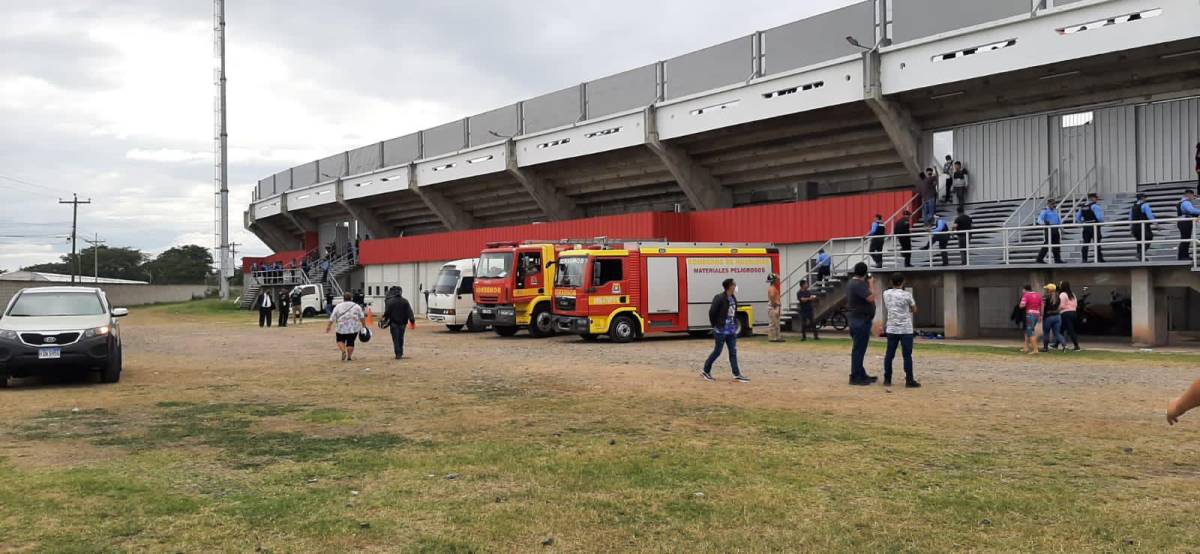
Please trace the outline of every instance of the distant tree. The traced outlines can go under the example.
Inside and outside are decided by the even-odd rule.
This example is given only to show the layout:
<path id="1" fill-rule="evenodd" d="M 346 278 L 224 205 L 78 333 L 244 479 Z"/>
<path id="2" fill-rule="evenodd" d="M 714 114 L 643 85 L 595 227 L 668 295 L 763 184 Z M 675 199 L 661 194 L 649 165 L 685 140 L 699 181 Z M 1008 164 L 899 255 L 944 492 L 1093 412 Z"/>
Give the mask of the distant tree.
<path id="1" fill-rule="evenodd" d="M 43 263 L 22 267 L 21 271 L 37 272 L 44 273 L 69 274 L 70 270 L 68 264 L 64 263 Z"/>
<path id="2" fill-rule="evenodd" d="M 199 284 L 204 283 L 206 279 L 213 271 L 213 259 L 208 249 L 197 245 L 187 245 L 171 248 L 161 253 L 153 260 L 145 264 L 152 276 L 152 281 L 157 284 Z"/>
<path id="3" fill-rule="evenodd" d="M 125 247 L 109 247 L 99 246 L 98 267 L 99 277 L 136 280 L 147 280 L 142 267 L 148 257 L 139 250 Z M 25 271 L 66 274 L 70 274 L 75 266 L 71 254 L 61 256 L 62 262 L 38 264 L 21 268 Z M 97 248 L 89 247 L 77 253 L 79 274 L 83 277 L 91 276 L 97 271 L 96 256 Z"/>

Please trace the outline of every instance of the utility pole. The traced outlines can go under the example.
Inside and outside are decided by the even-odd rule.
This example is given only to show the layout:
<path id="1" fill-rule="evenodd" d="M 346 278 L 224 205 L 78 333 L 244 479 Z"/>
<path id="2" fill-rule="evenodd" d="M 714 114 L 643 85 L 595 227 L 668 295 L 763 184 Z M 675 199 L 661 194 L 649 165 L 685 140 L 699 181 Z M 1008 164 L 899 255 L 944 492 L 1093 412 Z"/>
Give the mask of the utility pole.
<path id="1" fill-rule="evenodd" d="M 107 242 L 103 240 L 99 240 L 98 233 L 96 233 L 93 240 L 84 239 L 85 242 L 92 246 L 93 250 L 94 272 L 94 283 L 98 283 L 98 264 L 99 246 Z"/>
<path id="2" fill-rule="evenodd" d="M 76 276 L 79 272 L 79 263 L 77 255 L 77 230 L 78 208 L 79 204 L 90 204 L 91 200 L 80 201 L 77 194 L 73 194 L 73 199 L 69 201 L 65 201 L 60 198 L 59 201 L 60 204 L 72 204 L 73 215 L 71 239 L 72 245 L 72 269 L 71 282 L 73 285 L 76 281 Z"/>
<path id="3" fill-rule="evenodd" d="M 230 257 L 232 262 L 236 262 L 237 258 L 236 259 L 237 248 L 242 244 L 234 242 L 229 243 Z"/>
<path id="4" fill-rule="evenodd" d="M 229 239 L 228 137 L 226 99 L 225 6 L 224 0 L 214 0 L 214 46 L 217 65 L 215 83 L 217 88 L 216 95 L 217 110 L 215 115 L 216 123 L 216 155 L 217 159 L 216 184 L 217 254 L 219 258 L 218 266 L 221 300 L 229 299 L 229 281 L 227 275 L 231 269 L 231 257 Z"/>

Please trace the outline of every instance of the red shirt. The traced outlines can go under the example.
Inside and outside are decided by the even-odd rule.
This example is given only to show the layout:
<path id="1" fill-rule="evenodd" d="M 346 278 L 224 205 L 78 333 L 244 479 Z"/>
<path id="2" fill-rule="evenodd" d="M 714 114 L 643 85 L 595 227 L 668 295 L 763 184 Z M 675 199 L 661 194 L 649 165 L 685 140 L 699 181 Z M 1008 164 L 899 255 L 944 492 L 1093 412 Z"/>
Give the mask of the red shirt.
<path id="1" fill-rule="evenodd" d="M 1027 314 L 1031 314 L 1040 315 L 1043 302 L 1041 296 L 1036 292 L 1028 291 L 1030 292 L 1024 292 L 1021 299 L 1021 304 Z"/>

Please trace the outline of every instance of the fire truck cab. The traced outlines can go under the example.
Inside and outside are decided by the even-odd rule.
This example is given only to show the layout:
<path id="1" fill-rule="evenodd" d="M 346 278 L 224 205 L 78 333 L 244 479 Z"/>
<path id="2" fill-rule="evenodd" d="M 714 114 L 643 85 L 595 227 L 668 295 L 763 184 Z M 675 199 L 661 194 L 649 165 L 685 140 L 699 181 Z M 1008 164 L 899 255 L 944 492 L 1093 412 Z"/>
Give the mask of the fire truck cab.
<path id="1" fill-rule="evenodd" d="M 537 243 L 490 243 L 481 253 L 477 266 L 474 287 L 475 306 L 472 317 L 480 325 L 491 325 L 497 334 L 510 337 L 522 328 L 527 328 L 532 336 L 541 337 L 553 335 L 552 306 L 552 286 L 556 273 L 557 252 L 573 247 L 565 244 Z"/>
<path id="2" fill-rule="evenodd" d="M 711 331 L 708 313 L 713 297 L 722 291 L 721 282 L 732 277 L 738 284 L 738 315 L 739 335 L 751 334 L 753 325 L 767 325 L 767 275 L 779 272 L 778 249 L 770 245 L 639 242 L 565 251 L 559 255 L 554 291 L 554 326 L 559 332 L 577 334 L 589 341 L 606 334 L 615 342 L 629 342 L 650 333 L 667 332 L 687 332 L 699 335 Z"/>

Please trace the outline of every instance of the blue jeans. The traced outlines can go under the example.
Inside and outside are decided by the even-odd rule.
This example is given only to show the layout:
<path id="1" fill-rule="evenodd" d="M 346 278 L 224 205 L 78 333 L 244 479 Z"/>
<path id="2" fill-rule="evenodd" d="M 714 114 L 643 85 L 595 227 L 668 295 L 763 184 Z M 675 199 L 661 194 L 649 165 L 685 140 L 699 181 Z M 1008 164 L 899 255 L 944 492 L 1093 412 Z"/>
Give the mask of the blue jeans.
<path id="1" fill-rule="evenodd" d="M 922 219 L 927 227 L 931 225 L 936 211 L 937 203 L 937 198 L 932 198 L 927 200 L 923 201 L 922 208 Z"/>
<path id="2" fill-rule="evenodd" d="M 893 334 L 889 333 L 887 336 L 887 347 L 884 362 L 884 379 L 886 383 L 891 380 L 893 372 L 893 362 L 898 344 L 902 349 L 903 362 L 906 379 L 906 382 L 914 381 L 912 352 L 913 350 L 913 334 Z"/>
<path id="3" fill-rule="evenodd" d="M 1047 315 L 1043 323 L 1043 348 L 1048 348 L 1051 333 L 1053 333 L 1056 345 L 1065 345 L 1066 341 L 1062 334 L 1061 325 L 1061 315 L 1055 314 L 1053 315 Z"/>
<path id="4" fill-rule="evenodd" d="M 851 368 L 850 379 L 867 379 L 867 374 L 864 365 L 864 360 L 870 337 L 872 324 L 872 320 L 863 318 L 857 318 L 851 317 L 849 323 L 849 329 L 852 340 Z"/>
<path id="5" fill-rule="evenodd" d="M 714 348 L 704 365 L 704 372 L 710 375 L 713 364 L 721 354 L 724 347 L 728 346 L 729 358 L 733 375 L 737 376 L 741 375 L 737 360 L 737 354 L 736 341 L 737 337 L 735 333 L 725 334 L 714 332 L 715 343 Z"/>
<path id="6" fill-rule="evenodd" d="M 397 358 L 402 358 L 404 349 L 405 322 L 392 322 L 389 326 L 394 352 L 394 356 Z"/>

